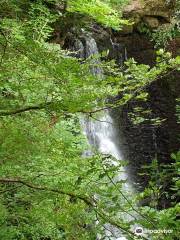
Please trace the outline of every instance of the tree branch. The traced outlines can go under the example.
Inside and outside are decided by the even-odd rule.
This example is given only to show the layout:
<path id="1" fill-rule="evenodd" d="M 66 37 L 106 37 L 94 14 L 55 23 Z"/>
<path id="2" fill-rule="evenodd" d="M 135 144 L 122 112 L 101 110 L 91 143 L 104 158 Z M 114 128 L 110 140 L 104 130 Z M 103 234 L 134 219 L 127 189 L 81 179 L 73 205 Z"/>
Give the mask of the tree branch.
<path id="1" fill-rule="evenodd" d="M 5 116 L 14 115 L 25 112 L 33 110 L 40 110 L 46 108 L 47 105 L 50 105 L 50 103 L 45 103 L 47 104 L 41 104 L 34 106 L 28 106 L 21 108 L 8 111 L 0 111 L 0 116 Z"/>
<path id="2" fill-rule="evenodd" d="M 130 239 L 134 239 L 133 237 L 135 236 L 134 232 L 133 232 L 127 228 L 123 227 L 119 222 L 109 217 L 106 212 L 102 209 L 98 209 L 97 206 L 96 200 L 91 198 L 88 196 L 79 195 L 75 193 L 62 190 L 49 188 L 44 186 L 35 185 L 31 183 L 25 181 L 19 178 L 0 178 L 0 183 L 5 184 L 20 184 L 32 189 L 42 191 L 46 191 L 54 193 L 59 194 L 65 195 L 73 198 L 81 200 L 86 204 L 89 206 L 91 206 L 96 213 L 104 220 L 108 223 L 109 223 L 113 226 L 117 227 L 118 228 L 123 232 L 129 235 Z M 138 238 L 140 238 L 146 240 L 148 239 L 142 236 Z"/>
<path id="3" fill-rule="evenodd" d="M 33 183 L 29 183 L 23 180 L 16 178 L 0 178 L 0 183 L 6 183 L 17 184 L 21 184 L 29 188 L 37 190 L 46 191 L 52 192 L 65 195 L 82 200 L 88 205 L 92 205 L 91 206 L 94 204 L 91 199 L 88 199 L 88 197 L 75 194 L 76 193 L 69 192 L 62 190 L 57 189 L 53 189 L 46 187 L 44 187 L 32 184 Z"/>

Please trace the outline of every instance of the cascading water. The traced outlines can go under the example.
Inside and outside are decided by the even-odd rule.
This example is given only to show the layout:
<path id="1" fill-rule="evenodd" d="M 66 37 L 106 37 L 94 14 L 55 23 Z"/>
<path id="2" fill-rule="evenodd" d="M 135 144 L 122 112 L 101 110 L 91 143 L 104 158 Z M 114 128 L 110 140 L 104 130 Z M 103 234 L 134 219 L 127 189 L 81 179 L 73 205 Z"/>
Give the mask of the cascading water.
<path id="1" fill-rule="evenodd" d="M 118 160 L 121 160 L 122 158 L 121 152 L 118 149 L 115 143 L 115 137 L 116 139 L 114 132 L 113 121 L 111 117 L 110 116 L 108 111 L 104 111 L 104 116 L 99 119 L 95 120 L 83 119 L 82 124 L 84 131 L 84 132 L 88 139 L 89 143 L 93 146 L 100 152 L 104 154 L 108 154 Z M 127 179 L 127 174 L 126 176 L 125 171 L 121 170 L 123 171 L 119 177 L 120 179 L 125 180 Z M 112 161 L 116 166 L 116 162 L 112 160 Z"/>
<path id="2" fill-rule="evenodd" d="M 118 149 L 115 143 L 115 136 L 113 127 L 113 123 L 112 119 L 109 114 L 107 110 L 103 117 L 96 121 L 87 119 L 82 119 L 81 123 L 85 134 L 87 136 L 89 143 L 102 153 L 105 154 L 111 155 L 113 157 L 117 160 L 121 160 L 122 158 L 121 152 Z M 108 238 L 106 239 L 117 240 L 126 240 L 126 239 L 122 234 L 122 233 L 115 228 L 107 224 L 105 234 Z M 117 178 L 113 180 L 115 181 L 114 182 L 118 180 L 126 180 L 127 176 L 124 170 L 125 169 L 120 169 L 121 174 L 117 174 Z M 124 183 L 124 191 L 129 191 L 130 187 L 128 183 Z M 116 165 L 116 162 L 112 160 L 112 164 Z M 85 155 L 88 155 L 92 153 L 86 152 Z"/>
<path id="3" fill-rule="evenodd" d="M 103 118 L 102 116 L 99 120 L 93 120 L 83 118 L 81 122 L 84 132 L 90 144 L 100 152 L 104 154 L 108 154 L 115 158 L 117 160 L 122 160 L 122 155 L 117 146 L 116 143 L 115 139 L 116 139 L 115 133 L 113 125 L 113 121 L 108 111 L 106 111 L 105 110 Z M 87 37 L 86 39 L 85 37 L 84 55 L 86 58 L 91 56 L 92 55 L 97 55 L 98 53 L 98 49 L 96 43 L 96 41 L 91 37 Z M 107 224 L 106 229 L 107 229 L 105 233 L 108 238 L 108 239 L 115 240 L 126 240 L 126 239 L 122 234 L 122 233 L 113 227 Z M 123 169 L 120 170 L 121 173 L 117 174 L 117 179 L 114 179 L 114 181 L 121 180 L 125 180 L 127 179 L 127 175 Z M 93 74 L 102 76 L 103 74 L 101 70 L 97 67 L 93 67 L 93 69 L 92 70 Z M 130 191 L 131 193 L 131 188 L 129 184 L 125 182 L 124 187 L 124 191 Z M 112 163 L 116 164 L 116 163 L 112 158 Z M 90 153 L 86 152 L 85 154 L 87 155 Z M 99 61 L 97 60 L 92 60 L 95 61 Z"/>

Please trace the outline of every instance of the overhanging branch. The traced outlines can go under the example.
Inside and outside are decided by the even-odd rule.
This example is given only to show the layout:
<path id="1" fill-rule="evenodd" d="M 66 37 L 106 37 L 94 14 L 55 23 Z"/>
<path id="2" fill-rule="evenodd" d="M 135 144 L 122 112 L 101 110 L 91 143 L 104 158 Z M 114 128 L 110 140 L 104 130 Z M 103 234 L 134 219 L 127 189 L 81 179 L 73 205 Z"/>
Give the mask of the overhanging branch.
<path id="1" fill-rule="evenodd" d="M 62 190 L 57 189 L 53 189 L 43 186 L 35 185 L 31 183 L 25 181 L 21 179 L 15 178 L 0 178 L 0 183 L 4 183 L 4 184 L 8 183 L 13 184 L 20 184 L 32 189 L 43 191 L 53 192 L 58 194 L 67 195 L 67 196 L 79 199 L 83 201 L 87 204 L 92 206 L 93 204 L 92 200 L 88 199 L 88 197 L 79 195 L 71 192 L 69 192 Z"/>
<path id="2" fill-rule="evenodd" d="M 15 115 L 21 113 L 30 111 L 35 110 L 39 110 L 44 109 L 49 105 L 51 104 L 49 103 L 45 103 L 47 104 L 42 104 L 31 106 L 27 106 L 22 108 L 11 110 L 4 110 L 0 111 L 0 116 L 4 116 Z"/>
<path id="3" fill-rule="evenodd" d="M 0 183 L 5 184 L 19 184 L 38 191 L 45 191 L 54 193 L 59 194 L 65 195 L 73 198 L 81 200 L 86 204 L 89 206 L 91 206 L 96 213 L 104 220 L 117 228 L 118 228 L 123 232 L 127 234 L 128 234 L 129 238 L 133 240 L 135 235 L 134 232 L 133 232 L 127 228 L 124 227 L 117 221 L 108 216 L 106 212 L 102 209 L 100 209 L 98 208 L 96 200 L 93 199 L 88 196 L 79 195 L 75 193 L 66 191 L 64 190 L 49 188 L 45 186 L 34 185 L 34 184 L 27 182 L 19 178 L 0 178 Z M 142 239 L 147 240 L 147 238 L 143 236 L 140 237 L 136 236 L 138 238 Z"/>

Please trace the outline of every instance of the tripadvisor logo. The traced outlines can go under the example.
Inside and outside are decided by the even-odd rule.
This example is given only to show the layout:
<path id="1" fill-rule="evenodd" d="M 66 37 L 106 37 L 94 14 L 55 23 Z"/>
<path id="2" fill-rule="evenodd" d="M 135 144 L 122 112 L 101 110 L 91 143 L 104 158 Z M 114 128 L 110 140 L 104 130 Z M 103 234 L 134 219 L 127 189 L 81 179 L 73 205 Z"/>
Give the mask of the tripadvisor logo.
<path id="1" fill-rule="evenodd" d="M 143 228 L 141 227 L 136 227 L 135 230 L 135 234 L 138 235 L 142 235 L 143 233 Z"/>
<path id="2" fill-rule="evenodd" d="M 169 234 L 173 233 L 173 230 L 171 229 L 152 229 L 154 230 L 148 229 L 142 229 L 144 228 L 137 226 L 139 227 L 136 227 L 134 231 L 135 235 L 139 236 L 145 234 L 153 234 L 151 233 L 156 234 L 161 234 L 159 233 Z"/>

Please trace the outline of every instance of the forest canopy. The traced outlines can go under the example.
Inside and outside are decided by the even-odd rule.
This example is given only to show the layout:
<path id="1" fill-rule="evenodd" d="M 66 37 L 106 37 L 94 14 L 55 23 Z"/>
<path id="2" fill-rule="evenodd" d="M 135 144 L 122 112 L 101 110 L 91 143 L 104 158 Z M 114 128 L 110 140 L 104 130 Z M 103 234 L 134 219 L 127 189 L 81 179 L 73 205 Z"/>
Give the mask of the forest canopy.
<path id="1" fill-rule="evenodd" d="M 151 229 L 156 227 L 177 229 L 177 224 L 174 218 L 179 209 L 176 203 L 171 208 L 160 211 L 152 207 L 134 207 L 136 198 L 127 199 L 123 195 L 123 181 L 111 183 L 124 162 L 119 162 L 114 166 L 108 157 L 96 152 L 87 158 L 82 154 L 90 147 L 85 137 L 79 120 L 82 116 L 90 118 L 105 109 L 112 108 L 125 104 L 132 99 L 145 99 L 147 86 L 160 77 L 179 68 L 180 57 L 174 57 L 163 50 L 158 50 L 156 65 L 152 67 L 142 64 L 138 64 L 132 59 L 127 60 L 124 71 L 113 61 L 93 61 L 102 56 L 93 56 L 86 59 L 77 59 L 70 50 L 65 49 L 58 43 L 51 43 L 54 32 L 54 27 L 57 23 L 66 24 L 72 18 L 88 26 L 94 23 L 117 30 L 121 28 L 123 24 L 130 24 L 127 20 L 122 18 L 121 9 L 128 1 L 72 0 L 67 1 L 53 0 L 1 0 L 0 7 L 0 142 L 0 239 L 7 240 L 23 240 L 96 239 L 97 234 L 103 235 L 106 222 L 122 231 L 128 239 L 135 239 L 131 227 L 133 221 Z M 123 212 L 136 213 L 131 223 L 123 218 Z M 112 103 L 107 102 L 108 97 L 116 96 L 119 92 L 122 95 L 121 99 Z M 98 66 L 103 72 L 103 77 L 93 74 L 91 69 Z M 175 178 L 175 188 L 177 189 L 179 182 Z M 179 154 L 173 154 L 174 159 L 178 159 Z M 174 229 L 174 237 L 178 236 Z M 167 240 L 173 238 L 165 236 Z"/>

